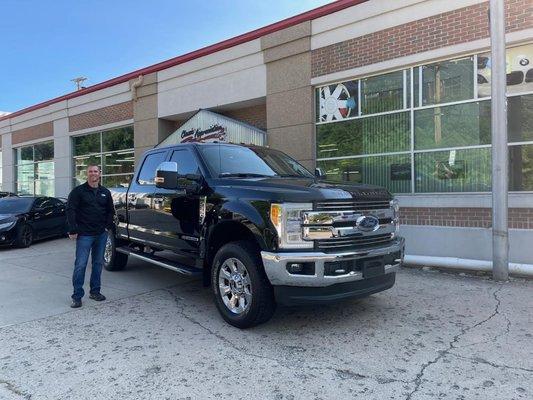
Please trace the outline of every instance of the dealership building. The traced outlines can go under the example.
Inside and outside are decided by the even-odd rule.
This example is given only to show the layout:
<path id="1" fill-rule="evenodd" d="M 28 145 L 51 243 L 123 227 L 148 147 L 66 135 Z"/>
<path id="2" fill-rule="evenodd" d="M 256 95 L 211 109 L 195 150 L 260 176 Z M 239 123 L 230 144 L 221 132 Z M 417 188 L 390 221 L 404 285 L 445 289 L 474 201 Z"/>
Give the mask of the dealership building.
<path id="1" fill-rule="evenodd" d="M 401 231 L 407 240 L 407 255 L 491 260 L 491 62 L 488 13 L 489 2 L 481 0 L 341 0 L 268 26 L 19 111 L 0 117 L 0 190 L 29 194 L 64 196 L 83 179 L 87 163 L 101 164 L 104 186 L 126 186 L 142 153 L 170 137 L 190 132 L 215 134 L 218 129 L 252 131 L 270 147 L 283 150 L 311 170 L 318 166 L 331 180 L 385 186 L 398 197 L 401 207 Z M 509 193 L 510 258 L 513 263 L 533 264 L 533 46 L 533 0 L 506 0 Z M 195 121 L 211 121 L 195 127 Z"/>

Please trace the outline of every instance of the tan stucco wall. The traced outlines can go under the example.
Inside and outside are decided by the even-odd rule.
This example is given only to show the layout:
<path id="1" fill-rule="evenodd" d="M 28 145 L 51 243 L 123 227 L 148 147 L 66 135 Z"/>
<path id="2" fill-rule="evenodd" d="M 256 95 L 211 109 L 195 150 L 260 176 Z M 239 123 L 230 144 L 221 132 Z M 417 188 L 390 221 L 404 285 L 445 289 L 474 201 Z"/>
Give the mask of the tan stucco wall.
<path id="1" fill-rule="evenodd" d="M 278 32 L 273 33 L 262 38 L 262 47 L 267 70 L 267 95 L 266 103 L 268 142 L 271 147 L 282 150 L 301 162 L 309 168 L 314 168 L 315 160 L 314 119 L 313 92 L 311 84 L 311 61 L 310 44 L 311 26 L 310 22 L 305 22 Z"/>

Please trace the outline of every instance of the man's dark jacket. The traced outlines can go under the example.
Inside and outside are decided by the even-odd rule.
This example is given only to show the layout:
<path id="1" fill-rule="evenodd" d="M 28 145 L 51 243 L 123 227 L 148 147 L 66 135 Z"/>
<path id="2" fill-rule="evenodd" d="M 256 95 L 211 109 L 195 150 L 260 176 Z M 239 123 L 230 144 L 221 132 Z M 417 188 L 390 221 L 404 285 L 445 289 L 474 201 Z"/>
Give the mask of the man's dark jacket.
<path id="1" fill-rule="evenodd" d="M 98 235 L 104 232 L 106 228 L 112 228 L 115 211 L 112 197 L 110 191 L 99 184 L 95 194 L 94 190 L 87 182 L 73 189 L 69 195 L 66 209 L 69 234 L 90 235 Z"/>

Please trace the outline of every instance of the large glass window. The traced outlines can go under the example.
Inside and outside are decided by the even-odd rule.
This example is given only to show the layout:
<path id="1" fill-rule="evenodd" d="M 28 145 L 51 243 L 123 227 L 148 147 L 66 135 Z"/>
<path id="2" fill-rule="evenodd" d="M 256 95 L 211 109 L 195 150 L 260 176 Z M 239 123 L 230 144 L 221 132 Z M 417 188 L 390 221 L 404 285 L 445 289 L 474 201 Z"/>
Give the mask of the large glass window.
<path id="1" fill-rule="evenodd" d="M 86 181 L 87 177 L 86 173 L 88 165 L 95 165 L 100 166 L 102 173 L 102 184 L 107 187 L 127 187 L 132 178 L 134 170 L 133 127 L 128 127 L 120 128 L 78 136 L 72 138 L 74 159 L 74 165 L 75 185 L 79 185 Z"/>
<path id="2" fill-rule="evenodd" d="M 317 165 L 321 167 L 330 179 L 374 184 L 384 186 L 395 193 L 487 192 L 491 190 L 491 105 L 490 98 L 491 64 L 490 54 L 484 53 L 413 67 L 409 69 L 317 88 L 317 109 L 316 144 Z M 507 79 L 510 180 L 509 187 L 510 191 L 533 191 L 533 43 L 507 49 Z"/>
<path id="3" fill-rule="evenodd" d="M 18 194 L 25 195 L 54 196 L 54 150 L 53 141 L 22 147 L 15 150 L 16 188 Z"/>

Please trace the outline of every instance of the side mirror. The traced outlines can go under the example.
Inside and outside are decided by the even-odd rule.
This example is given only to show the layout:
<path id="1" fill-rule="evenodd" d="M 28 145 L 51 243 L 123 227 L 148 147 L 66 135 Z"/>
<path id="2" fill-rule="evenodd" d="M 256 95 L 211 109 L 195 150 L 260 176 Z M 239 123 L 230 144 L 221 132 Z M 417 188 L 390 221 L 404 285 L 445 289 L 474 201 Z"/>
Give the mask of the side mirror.
<path id="1" fill-rule="evenodd" d="M 320 178 L 324 177 L 325 176 L 320 168 L 315 168 L 315 177 Z"/>
<path id="2" fill-rule="evenodd" d="M 170 190 L 177 188 L 178 180 L 178 167 L 176 162 L 169 161 L 171 162 L 163 162 L 157 167 L 155 181 L 157 188 L 171 189 Z"/>

